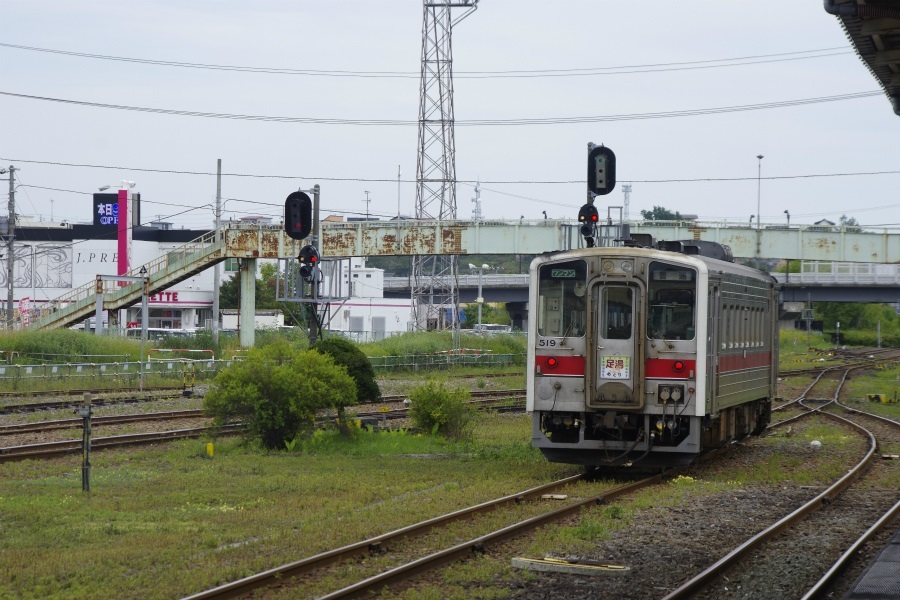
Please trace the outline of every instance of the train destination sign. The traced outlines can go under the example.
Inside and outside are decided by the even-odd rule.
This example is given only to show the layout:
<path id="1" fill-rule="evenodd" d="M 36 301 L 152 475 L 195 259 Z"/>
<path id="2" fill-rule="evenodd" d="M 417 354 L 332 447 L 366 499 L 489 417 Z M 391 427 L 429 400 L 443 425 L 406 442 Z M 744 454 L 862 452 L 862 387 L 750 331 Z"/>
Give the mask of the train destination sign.
<path id="1" fill-rule="evenodd" d="M 630 379 L 630 357 L 624 356 L 601 356 L 601 378 L 606 379 Z"/>

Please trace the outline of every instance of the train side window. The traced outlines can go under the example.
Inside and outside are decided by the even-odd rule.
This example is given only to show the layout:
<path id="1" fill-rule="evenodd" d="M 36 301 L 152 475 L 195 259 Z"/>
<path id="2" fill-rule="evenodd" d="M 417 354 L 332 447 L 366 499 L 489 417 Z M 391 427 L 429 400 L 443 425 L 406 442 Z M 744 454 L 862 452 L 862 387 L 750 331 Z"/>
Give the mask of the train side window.
<path id="1" fill-rule="evenodd" d="M 696 320 L 696 286 L 697 278 L 695 269 L 653 261 L 649 267 L 648 296 L 649 302 L 647 336 L 675 340 L 689 340 L 695 338 Z"/>
<path id="2" fill-rule="evenodd" d="M 727 316 L 729 332 L 728 338 L 729 342 L 729 349 L 736 347 L 736 340 L 737 336 L 736 327 L 737 327 L 736 320 L 736 306 L 732 304 L 733 305 L 729 305 L 729 310 Z"/>
<path id="3" fill-rule="evenodd" d="M 759 308 L 755 308 L 753 312 L 754 320 L 754 330 L 756 346 L 758 347 L 762 347 L 761 316 L 761 311 Z"/>
<path id="4" fill-rule="evenodd" d="M 728 305 L 723 303 L 722 307 L 722 311 L 720 315 L 721 331 L 721 349 L 727 349 L 728 339 L 728 330 L 727 325 L 729 321 L 728 316 Z"/>
<path id="5" fill-rule="evenodd" d="M 750 346 L 749 342 L 751 334 L 750 310 L 748 306 L 743 306 L 741 312 L 742 335 L 741 342 L 741 347 L 746 348 Z"/>
<path id="6" fill-rule="evenodd" d="M 539 269 L 538 293 L 539 297 L 538 335 L 546 337 L 581 337 L 585 335 L 587 274 L 586 262 L 582 260 L 562 262 L 542 265 Z"/>

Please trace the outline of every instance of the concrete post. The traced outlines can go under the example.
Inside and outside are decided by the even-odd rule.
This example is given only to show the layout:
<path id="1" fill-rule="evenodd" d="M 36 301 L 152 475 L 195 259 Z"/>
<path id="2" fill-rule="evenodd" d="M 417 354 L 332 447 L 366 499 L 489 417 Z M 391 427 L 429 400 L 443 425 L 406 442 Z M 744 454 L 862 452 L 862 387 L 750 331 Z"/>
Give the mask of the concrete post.
<path id="1" fill-rule="evenodd" d="M 240 283 L 241 287 L 240 300 L 240 322 L 239 327 L 240 347 L 245 348 L 253 348 L 255 341 L 255 288 L 257 264 L 257 258 L 245 258 L 241 260 L 240 273 Z"/>

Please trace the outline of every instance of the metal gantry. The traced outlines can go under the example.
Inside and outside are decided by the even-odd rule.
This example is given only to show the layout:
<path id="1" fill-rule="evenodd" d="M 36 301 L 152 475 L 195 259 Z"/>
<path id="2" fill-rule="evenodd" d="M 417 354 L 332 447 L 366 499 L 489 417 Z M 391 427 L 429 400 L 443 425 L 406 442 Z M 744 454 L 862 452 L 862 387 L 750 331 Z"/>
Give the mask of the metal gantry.
<path id="1" fill-rule="evenodd" d="M 423 0 L 422 51 L 418 131 L 417 180 L 415 217 L 419 220 L 454 220 L 457 215 L 452 60 L 452 31 L 454 26 L 476 9 L 477 0 Z M 421 255 L 415 257 L 413 265 L 414 285 L 412 296 L 413 318 L 419 329 L 458 328 L 457 256 L 448 255 Z M 455 7 L 468 9 L 454 20 L 452 14 Z"/>

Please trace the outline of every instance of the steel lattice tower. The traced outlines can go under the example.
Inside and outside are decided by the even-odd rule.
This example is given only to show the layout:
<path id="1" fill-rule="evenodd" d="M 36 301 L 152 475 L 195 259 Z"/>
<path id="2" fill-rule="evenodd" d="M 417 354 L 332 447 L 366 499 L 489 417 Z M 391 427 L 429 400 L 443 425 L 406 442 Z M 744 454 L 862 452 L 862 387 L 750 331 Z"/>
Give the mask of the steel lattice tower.
<path id="1" fill-rule="evenodd" d="M 474 11 L 478 0 L 423 0 L 423 18 L 417 166 L 416 219 L 448 220 L 457 218 L 452 60 L 452 28 Z M 458 316 L 458 265 L 456 256 L 436 255 L 415 257 L 413 265 L 413 317 L 419 329 L 440 329 L 449 326 L 456 328 Z M 451 15 L 453 8 L 468 8 L 465 12 L 454 20 Z M 446 308 L 450 308 L 450 321 L 447 320 Z"/>

